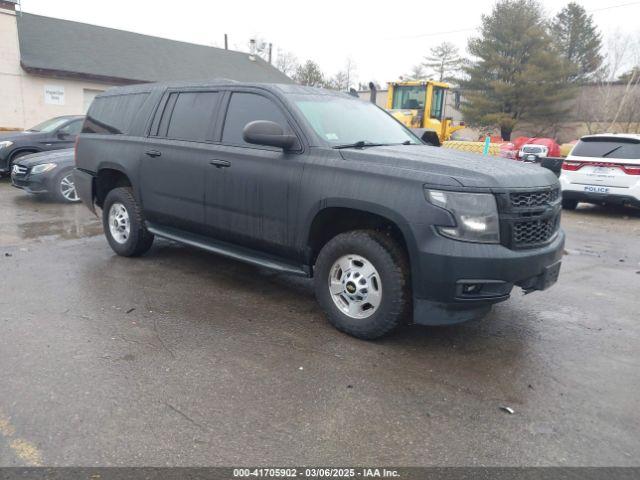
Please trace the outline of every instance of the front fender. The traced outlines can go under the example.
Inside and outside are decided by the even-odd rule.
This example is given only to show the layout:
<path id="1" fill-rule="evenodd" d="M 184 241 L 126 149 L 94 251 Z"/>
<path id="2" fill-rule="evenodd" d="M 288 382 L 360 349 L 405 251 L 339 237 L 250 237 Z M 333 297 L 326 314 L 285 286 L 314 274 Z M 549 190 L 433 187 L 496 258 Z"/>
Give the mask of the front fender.
<path id="1" fill-rule="evenodd" d="M 419 278 L 419 273 L 418 251 L 416 239 L 409 223 L 401 213 L 379 204 L 371 202 L 353 199 L 337 197 L 333 197 L 324 199 L 316 203 L 307 215 L 302 232 L 301 239 L 306 247 L 309 243 L 309 238 L 313 221 L 320 212 L 328 208 L 347 208 L 377 215 L 382 217 L 396 225 L 402 234 L 408 251 L 409 259 L 411 266 L 412 278 Z"/>

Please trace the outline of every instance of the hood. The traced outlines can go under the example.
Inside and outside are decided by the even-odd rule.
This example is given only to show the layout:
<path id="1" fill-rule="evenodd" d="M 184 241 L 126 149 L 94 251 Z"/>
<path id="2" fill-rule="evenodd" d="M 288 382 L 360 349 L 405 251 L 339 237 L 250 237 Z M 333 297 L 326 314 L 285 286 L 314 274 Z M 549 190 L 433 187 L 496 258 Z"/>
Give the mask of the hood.
<path id="1" fill-rule="evenodd" d="M 68 149 L 51 151 L 41 152 L 25 156 L 16 161 L 15 163 L 27 167 L 31 167 L 38 164 L 49 163 L 67 163 L 74 164 L 74 148 Z"/>
<path id="2" fill-rule="evenodd" d="M 9 132 L 4 132 L 0 133 L 0 141 L 4 141 L 8 140 L 13 141 L 18 141 L 26 137 L 31 137 L 37 135 L 43 135 L 43 132 L 25 131 L 13 131 Z"/>
<path id="3" fill-rule="evenodd" d="M 535 164 L 526 164 L 503 158 L 469 153 L 445 148 L 420 145 L 372 147 L 362 149 L 344 149 L 340 151 L 345 160 L 379 164 L 393 168 L 420 172 L 427 182 L 435 185 L 458 186 L 473 188 L 523 188 L 544 187 L 557 184 L 558 180 L 552 172 Z M 438 179 L 430 183 L 431 178 Z"/>

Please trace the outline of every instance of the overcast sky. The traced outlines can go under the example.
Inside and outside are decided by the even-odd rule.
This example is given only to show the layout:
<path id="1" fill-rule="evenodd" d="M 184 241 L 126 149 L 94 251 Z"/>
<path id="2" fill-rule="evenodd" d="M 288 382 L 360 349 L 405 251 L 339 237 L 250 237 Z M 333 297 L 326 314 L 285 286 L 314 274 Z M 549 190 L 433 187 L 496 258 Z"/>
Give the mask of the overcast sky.
<path id="1" fill-rule="evenodd" d="M 343 67 L 349 56 L 356 64 L 357 79 L 364 83 L 373 80 L 383 84 L 407 72 L 435 45 L 445 40 L 453 42 L 465 51 L 467 40 L 479 26 L 481 15 L 490 12 L 494 3 L 490 0 L 461 0 L 444 2 L 407 0 L 386 2 L 342 1 L 327 0 L 312 2 L 303 0 L 293 1 L 238 0 L 234 1 L 112 0 L 98 2 L 83 0 L 21 0 L 23 11 L 190 42 L 223 47 L 223 33 L 229 34 L 230 48 L 247 51 L 249 39 L 256 35 L 274 44 L 274 54 L 280 49 L 293 52 L 300 60 L 313 59 L 331 76 Z M 640 36 L 640 1 L 626 0 L 577 0 L 591 13 L 605 37 L 619 31 Z M 565 1 L 541 0 L 549 15 L 553 15 L 565 5 Z"/>

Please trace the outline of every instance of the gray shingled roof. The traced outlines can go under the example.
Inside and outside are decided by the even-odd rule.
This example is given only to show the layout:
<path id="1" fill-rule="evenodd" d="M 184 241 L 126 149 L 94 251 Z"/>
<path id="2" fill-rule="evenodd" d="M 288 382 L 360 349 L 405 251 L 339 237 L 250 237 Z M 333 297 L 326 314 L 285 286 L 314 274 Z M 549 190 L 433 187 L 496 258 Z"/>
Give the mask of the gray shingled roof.
<path id="1" fill-rule="evenodd" d="M 254 62 L 245 53 L 171 40 L 86 24 L 23 13 L 18 15 L 18 29 L 22 67 L 32 72 L 45 71 L 97 79 L 117 79 L 133 82 L 146 82 L 184 80 L 202 80 L 214 78 L 225 78 L 245 82 L 292 83 L 291 79 L 257 56 Z"/>

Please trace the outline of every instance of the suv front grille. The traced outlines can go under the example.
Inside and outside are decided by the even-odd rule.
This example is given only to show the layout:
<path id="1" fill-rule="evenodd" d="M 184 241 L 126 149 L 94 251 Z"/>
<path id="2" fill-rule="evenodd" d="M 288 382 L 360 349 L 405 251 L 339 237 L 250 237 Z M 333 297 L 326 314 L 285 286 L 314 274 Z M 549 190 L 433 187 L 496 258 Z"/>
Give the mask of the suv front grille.
<path id="1" fill-rule="evenodd" d="M 509 195 L 512 206 L 516 208 L 521 207 L 532 207 L 545 205 L 556 202 L 559 197 L 559 188 L 540 191 L 510 193 Z"/>
<path id="2" fill-rule="evenodd" d="M 538 220 L 519 222 L 514 222 L 512 229 L 512 241 L 514 246 L 521 247 L 532 246 L 543 244 L 552 238 L 556 231 L 559 225 L 559 215 L 554 218 L 550 218 L 542 220 Z"/>
<path id="3" fill-rule="evenodd" d="M 522 249 L 542 246 L 552 241 L 555 237 L 560 227 L 561 201 L 560 189 L 554 186 L 549 188 L 501 193 L 497 195 L 500 212 L 501 236 L 501 243 L 510 249 Z"/>

